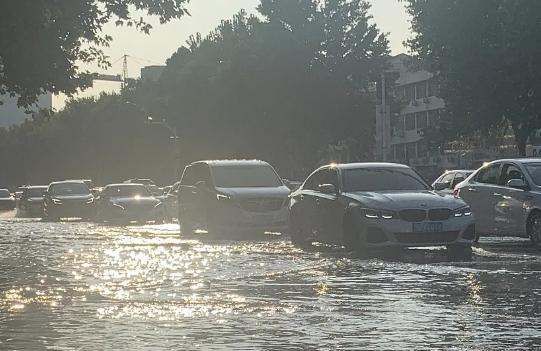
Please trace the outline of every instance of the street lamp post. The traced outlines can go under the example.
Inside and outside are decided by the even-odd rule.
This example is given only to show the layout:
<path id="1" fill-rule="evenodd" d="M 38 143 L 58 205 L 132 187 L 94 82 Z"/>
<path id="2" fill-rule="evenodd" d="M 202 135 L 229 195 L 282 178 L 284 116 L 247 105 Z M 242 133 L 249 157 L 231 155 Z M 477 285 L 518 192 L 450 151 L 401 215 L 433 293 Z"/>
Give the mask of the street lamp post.
<path id="1" fill-rule="evenodd" d="M 165 128 L 170 132 L 170 136 L 169 137 L 170 141 L 176 144 L 177 150 L 177 155 L 179 166 L 178 164 L 179 169 L 177 171 L 177 175 L 180 170 L 181 152 L 181 147 L 180 142 L 181 140 L 177 133 L 177 129 L 176 126 L 172 127 L 167 123 L 166 119 L 156 120 L 150 115 L 147 118 L 146 123 L 150 125 L 159 125 Z"/>

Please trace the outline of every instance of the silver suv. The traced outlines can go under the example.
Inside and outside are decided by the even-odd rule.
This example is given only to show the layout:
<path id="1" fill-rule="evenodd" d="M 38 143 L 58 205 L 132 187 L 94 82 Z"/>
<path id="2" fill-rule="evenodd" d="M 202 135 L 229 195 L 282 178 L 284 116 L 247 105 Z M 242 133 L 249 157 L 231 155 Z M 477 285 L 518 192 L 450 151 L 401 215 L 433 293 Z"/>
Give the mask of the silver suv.
<path id="1" fill-rule="evenodd" d="M 178 199 L 179 220 L 181 224 L 181 233 L 187 234 L 202 230 L 213 234 L 217 233 L 276 232 L 284 233 L 288 222 L 288 197 L 290 190 L 284 184 L 272 166 L 266 162 L 257 160 L 221 160 L 217 161 L 201 161 L 193 163 L 186 167 L 181 178 Z"/>
<path id="2" fill-rule="evenodd" d="M 483 236 L 507 236 L 528 237 L 538 245 L 541 241 L 541 159 L 509 159 L 490 162 L 477 170 L 463 182 L 458 184 L 455 189 L 455 194 L 467 202 L 470 206 L 475 216 L 477 233 Z"/>

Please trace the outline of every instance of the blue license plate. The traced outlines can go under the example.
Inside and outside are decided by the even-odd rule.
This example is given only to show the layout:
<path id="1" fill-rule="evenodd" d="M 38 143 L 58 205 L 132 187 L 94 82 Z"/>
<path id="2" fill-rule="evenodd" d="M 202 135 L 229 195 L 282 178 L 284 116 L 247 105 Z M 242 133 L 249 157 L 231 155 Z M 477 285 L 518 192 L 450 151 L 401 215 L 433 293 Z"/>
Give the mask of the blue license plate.
<path id="1" fill-rule="evenodd" d="M 437 232 L 442 232 L 443 230 L 443 223 L 441 222 L 421 222 L 419 223 L 413 223 L 412 231 L 416 233 Z"/>

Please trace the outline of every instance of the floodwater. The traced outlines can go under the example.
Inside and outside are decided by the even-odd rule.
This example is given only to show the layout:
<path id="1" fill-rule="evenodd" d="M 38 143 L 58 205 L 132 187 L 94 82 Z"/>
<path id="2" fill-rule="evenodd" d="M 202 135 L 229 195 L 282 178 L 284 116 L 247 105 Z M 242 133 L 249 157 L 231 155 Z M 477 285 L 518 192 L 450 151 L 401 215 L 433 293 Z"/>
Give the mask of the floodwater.
<path id="1" fill-rule="evenodd" d="M 396 350 L 419 349 L 496 350 L 541 349 L 541 252 L 516 239 L 487 239 L 474 249 L 474 259 L 469 262 L 450 262 L 442 250 L 411 250 L 398 257 L 355 258 L 337 249 L 322 248 L 306 251 L 294 247 L 284 238 L 254 241 L 216 241 L 203 237 L 181 238 L 177 225 L 151 225 L 136 227 L 113 227 L 80 222 L 48 223 L 30 219 L 7 218 L 0 221 L 0 350 L 94 350 L 287 349 L 307 350 L 314 349 Z"/>

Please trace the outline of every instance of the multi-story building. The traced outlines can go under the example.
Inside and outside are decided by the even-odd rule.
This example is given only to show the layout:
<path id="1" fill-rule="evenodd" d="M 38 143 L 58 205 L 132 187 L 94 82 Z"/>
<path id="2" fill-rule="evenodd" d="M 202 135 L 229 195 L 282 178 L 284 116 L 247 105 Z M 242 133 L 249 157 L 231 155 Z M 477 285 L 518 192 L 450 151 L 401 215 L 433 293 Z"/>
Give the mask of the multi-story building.
<path id="1" fill-rule="evenodd" d="M 442 158 L 430 152 L 427 142 L 423 136 L 423 131 L 438 122 L 440 112 L 445 106 L 443 99 L 436 96 L 437 88 L 433 78 L 433 74 L 424 70 L 413 69 L 412 58 L 404 53 L 391 58 L 389 63 L 390 69 L 382 76 L 377 89 L 378 102 L 376 108 L 376 144 L 375 153 L 376 159 L 382 161 L 406 163 L 421 168 L 441 168 Z"/>

